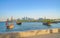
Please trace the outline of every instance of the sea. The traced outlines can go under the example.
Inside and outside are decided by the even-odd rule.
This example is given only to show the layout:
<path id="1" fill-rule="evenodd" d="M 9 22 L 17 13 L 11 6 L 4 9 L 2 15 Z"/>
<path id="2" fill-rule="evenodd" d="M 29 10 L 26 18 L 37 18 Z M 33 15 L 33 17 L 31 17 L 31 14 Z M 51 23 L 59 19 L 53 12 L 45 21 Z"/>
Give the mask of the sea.
<path id="1" fill-rule="evenodd" d="M 14 28 L 12 29 L 7 29 L 6 26 L 6 22 L 0 22 L 0 33 L 4 33 L 11 32 L 20 32 L 33 30 L 40 30 L 47 29 L 60 28 L 60 23 L 54 23 L 49 26 L 45 25 L 44 26 L 42 22 L 22 22 L 22 24 L 21 25 L 17 25 L 15 21 L 14 24 Z"/>

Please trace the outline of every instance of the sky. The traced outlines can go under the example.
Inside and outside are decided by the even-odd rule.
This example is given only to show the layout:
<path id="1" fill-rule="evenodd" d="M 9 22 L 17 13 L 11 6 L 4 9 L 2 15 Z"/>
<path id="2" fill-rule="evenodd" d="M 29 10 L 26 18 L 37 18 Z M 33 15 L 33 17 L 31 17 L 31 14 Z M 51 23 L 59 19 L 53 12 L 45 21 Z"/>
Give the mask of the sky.
<path id="1" fill-rule="evenodd" d="M 0 0 L 0 17 L 1 19 L 0 20 L 5 20 L 3 19 L 10 18 L 12 16 L 15 18 L 20 18 L 25 17 L 28 16 L 26 17 L 37 18 L 43 17 L 50 18 L 60 18 L 60 14 L 59 16 L 60 12 L 60 0 Z"/>

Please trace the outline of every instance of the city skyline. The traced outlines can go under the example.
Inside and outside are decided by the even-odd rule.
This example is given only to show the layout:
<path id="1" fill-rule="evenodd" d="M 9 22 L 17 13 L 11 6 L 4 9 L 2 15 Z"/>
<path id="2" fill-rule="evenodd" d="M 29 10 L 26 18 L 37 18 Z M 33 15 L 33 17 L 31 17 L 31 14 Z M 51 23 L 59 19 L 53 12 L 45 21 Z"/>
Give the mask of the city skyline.
<path id="1" fill-rule="evenodd" d="M 59 16 L 60 12 L 60 1 L 59 3 L 60 0 L 0 0 L 0 17 L 1 19 L 0 20 L 6 20 L 6 18 L 10 18 L 12 15 L 15 19 L 16 18 L 29 17 L 37 19 L 38 18 L 45 18 L 43 17 L 49 18 L 53 18 L 51 19 L 56 18 L 60 18 L 60 14 Z"/>

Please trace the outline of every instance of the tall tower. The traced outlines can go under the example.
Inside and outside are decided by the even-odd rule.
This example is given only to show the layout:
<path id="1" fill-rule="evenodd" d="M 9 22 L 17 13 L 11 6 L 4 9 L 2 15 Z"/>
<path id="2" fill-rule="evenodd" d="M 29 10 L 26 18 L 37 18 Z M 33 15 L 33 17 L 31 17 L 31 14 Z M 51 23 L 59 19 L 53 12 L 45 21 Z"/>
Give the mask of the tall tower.
<path id="1" fill-rule="evenodd" d="M 46 19 L 46 17 L 43 18 Z"/>

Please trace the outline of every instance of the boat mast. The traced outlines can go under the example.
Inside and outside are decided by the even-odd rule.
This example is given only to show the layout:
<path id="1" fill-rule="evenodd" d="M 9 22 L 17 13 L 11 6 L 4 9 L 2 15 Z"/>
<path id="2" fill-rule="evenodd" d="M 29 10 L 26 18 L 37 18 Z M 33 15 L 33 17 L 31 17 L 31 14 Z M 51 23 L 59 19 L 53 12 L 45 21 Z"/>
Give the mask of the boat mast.
<path id="1" fill-rule="evenodd" d="M 9 19 L 7 19 L 6 24 L 7 27 L 8 25 L 8 23 Z"/>
<path id="2" fill-rule="evenodd" d="M 13 23 L 13 17 L 11 17 L 11 23 Z"/>

